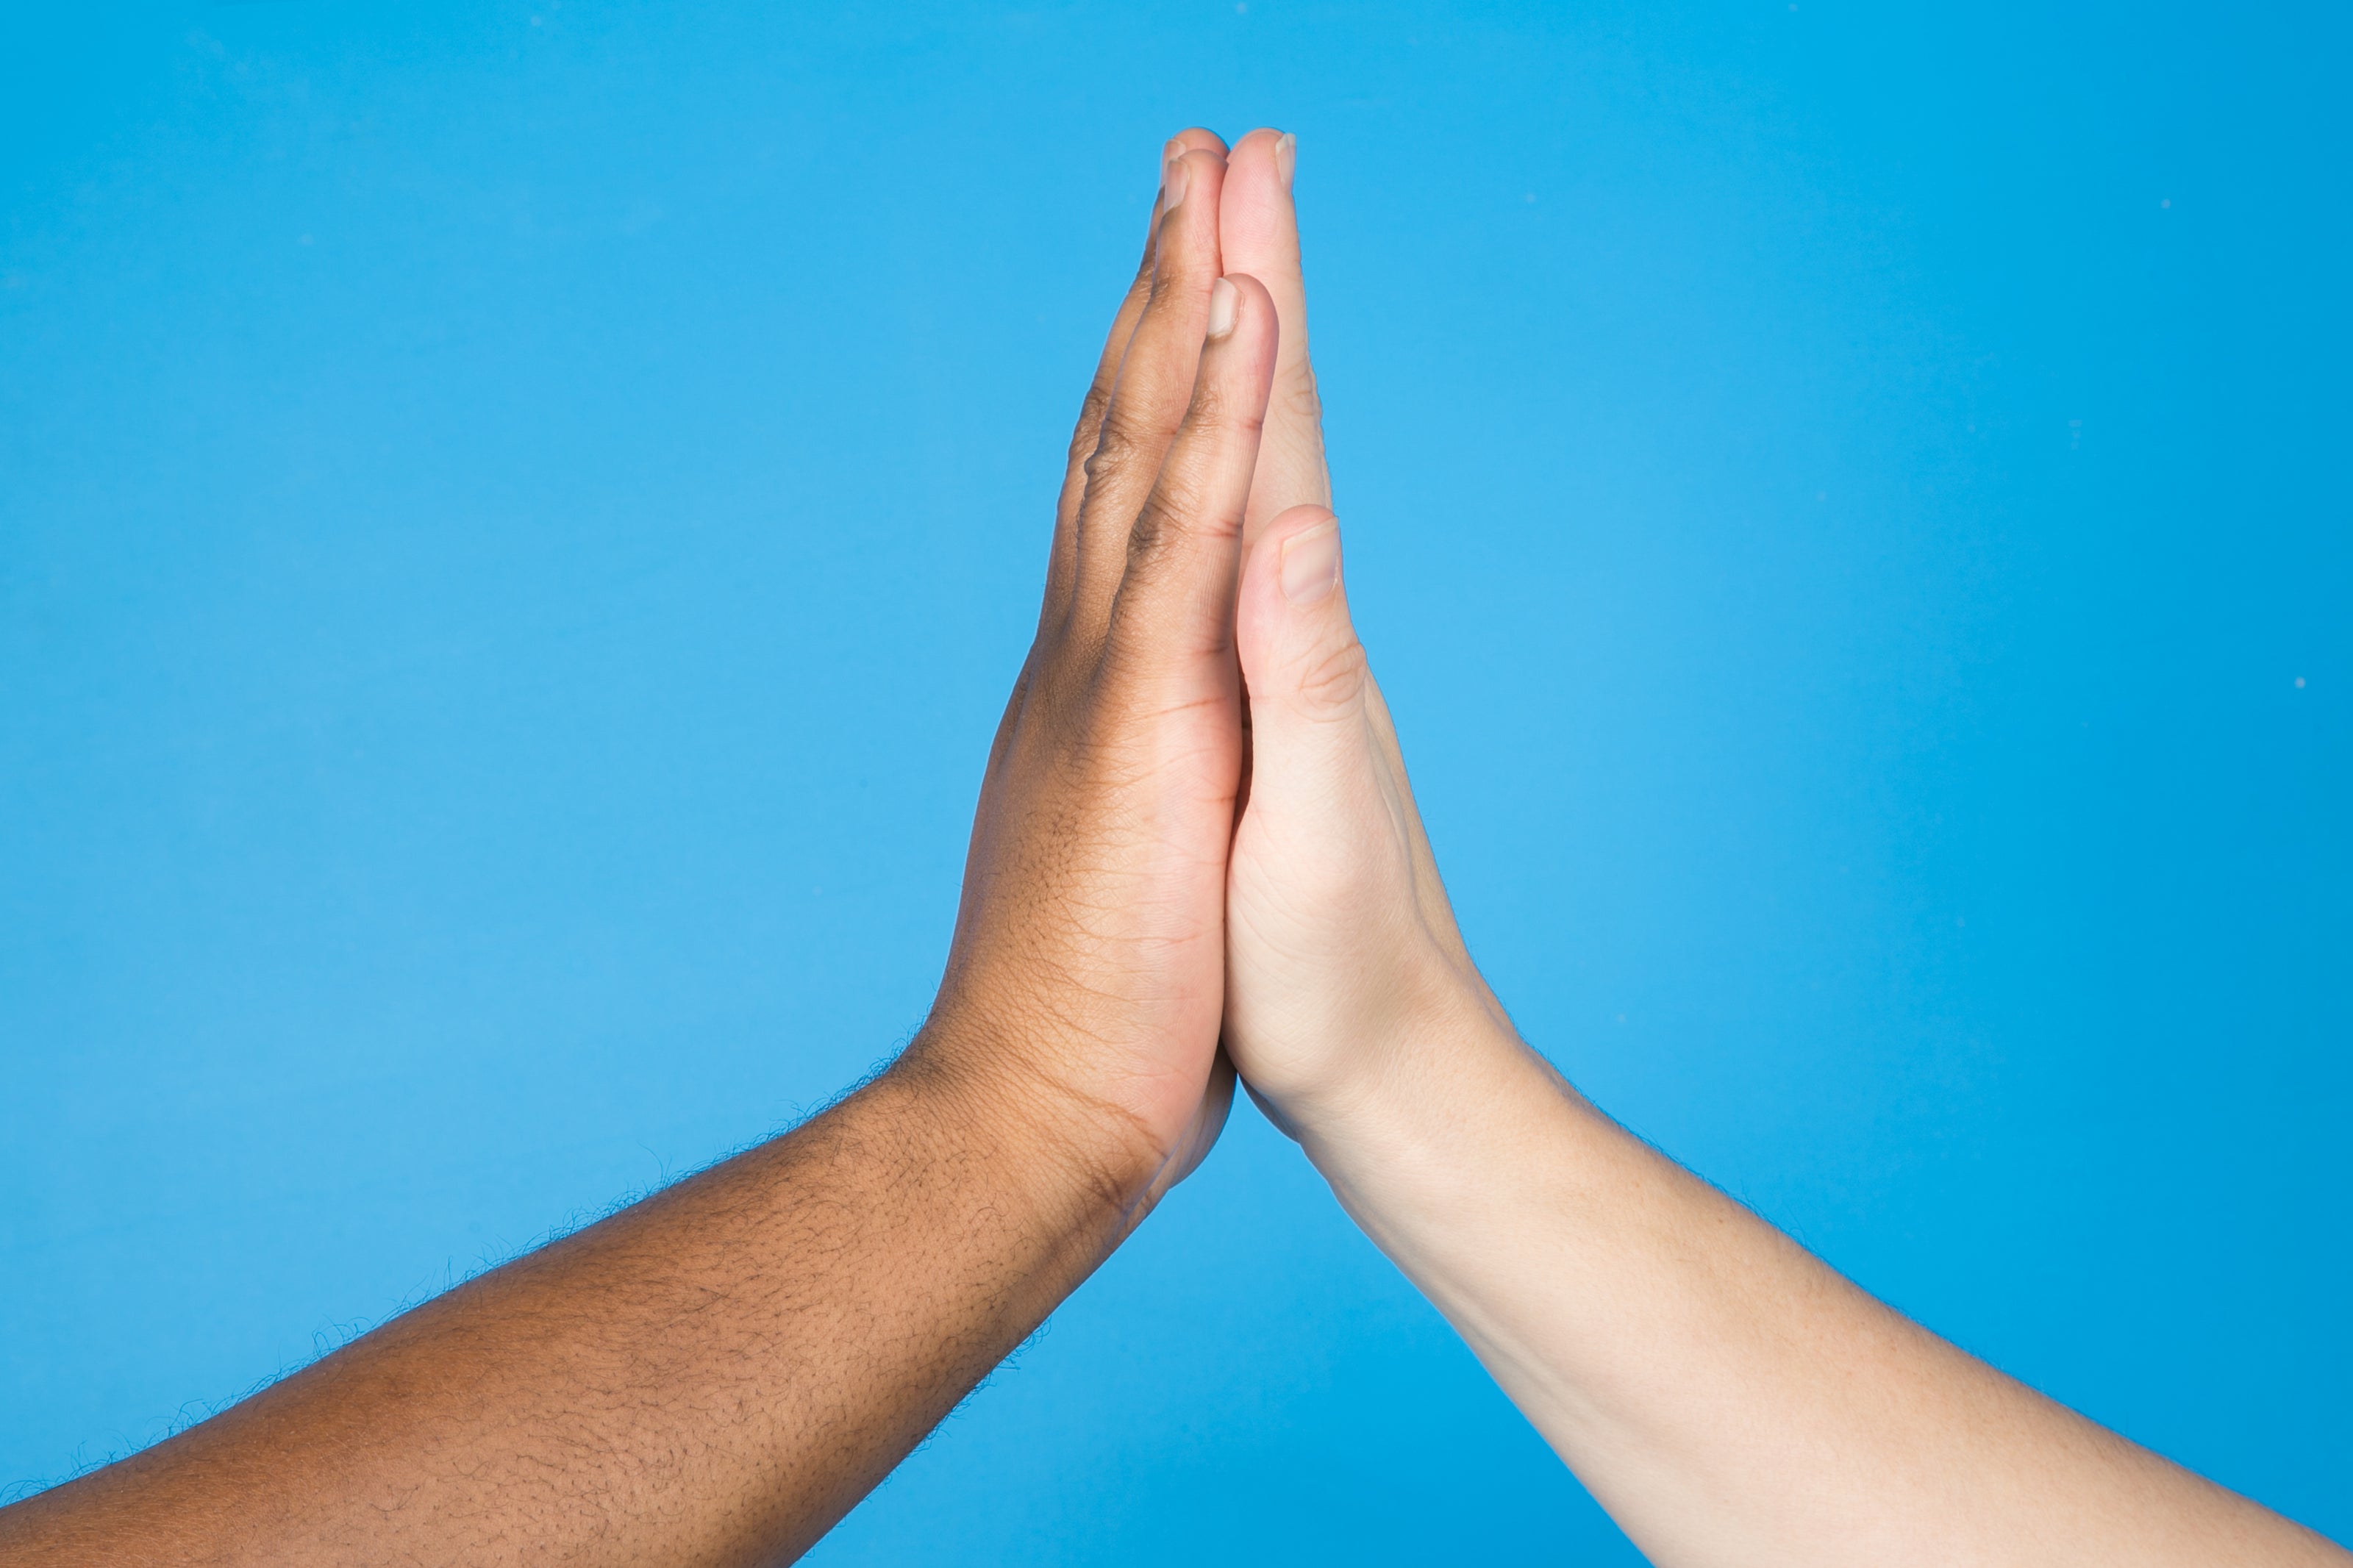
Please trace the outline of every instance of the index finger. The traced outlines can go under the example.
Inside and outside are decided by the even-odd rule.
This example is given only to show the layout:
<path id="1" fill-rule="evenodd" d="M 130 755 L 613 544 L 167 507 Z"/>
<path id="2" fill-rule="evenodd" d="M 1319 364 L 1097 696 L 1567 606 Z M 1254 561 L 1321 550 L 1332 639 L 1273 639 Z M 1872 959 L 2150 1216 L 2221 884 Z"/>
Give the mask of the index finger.
<path id="1" fill-rule="evenodd" d="M 1220 238 L 1225 268 L 1260 279 L 1274 303 L 1281 334 L 1260 459 L 1245 516 L 1245 533 L 1251 538 L 1278 514 L 1297 504 L 1331 505 L 1331 493 L 1321 428 L 1321 408 L 1308 345 L 1305 297 L 1293 182 L 1296 147 L 1291 134 L 1261 128 L 1241 138 L 1231 150 L 1220 203 Z"/>
<path id="2" fill-rule="evenodd" d="M 1066 473 L 1059 501 L 1041 613 L 1041 626 L 1057 625 L 1067 613 L 1076 576 L 1077 525 L 1085 489 L 1084 463 L 1095 447 L 1124 354 L 1150 296 L 1165 195 L 1165 171 L 1170 163 L 1193 151 L 1226 152 L 1224 142 L 1214 133 L 1198 127 L 1181 132 L 1163 147 L 1164 193 L 1155 197 L 1140 265 L 1115 315 L 1080 412 L 1066 459 Z"/>

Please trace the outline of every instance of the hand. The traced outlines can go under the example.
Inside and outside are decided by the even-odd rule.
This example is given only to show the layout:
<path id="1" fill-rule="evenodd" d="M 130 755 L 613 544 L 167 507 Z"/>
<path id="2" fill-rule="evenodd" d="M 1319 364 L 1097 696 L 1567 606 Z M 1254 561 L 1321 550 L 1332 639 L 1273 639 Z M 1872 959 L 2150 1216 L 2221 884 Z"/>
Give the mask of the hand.
<path id="1" fill-rule="evenodd" d="M 1509 1040 L 1512 1028 L 1464 947 L 1410 792 L 1391 720 L 1354 630 L 1342 582 L 1338 522 L 1325 508 L 1302 505 L 1271 520 L 1250 550 L 1238 603 L 1238 641 L 1249 692 L 1253 760 L 1247 806 L 1237 827 L 1229 868 L 1227 1048 L 1254 1095 L 1284 1131 L 1306 1140 L 1374 1093 L 1400 1091 L 1430 1047 L 1475 1033 Z"/>
<path id="2" fill-rule="evenodd" d="M 1296 464 L 1275 480 L 1262 461 L 1261 485 L 1285 504 L 1252 527 L 1237 603 L 1237 642 L 1249 699 L 1250 773 L 1229 867 L 1226 1047 L 1255 1098 L 1304 1146 L 1350 1213 L 1451 1321 L 1499 1384 L 1651 1562 L 1678 1568 L 1903 1562 L 2344 1564 L 2353 1560 L 2325 1541 L 2128 1443 L 2003 1376 L 1869 1298 L 1751 1213 L 1609 1121 L 1519 1039 L 1465 952 L 1409 791 L 1393 728 L 1348 615 L 1336 521 Z M 1246 142 L 1236 148 L 1227 210 L 1243 187 Z"/>
<path id="3" fill-rule="evenodd" d="M 1220 205 L 1220 236 L 1225 267 L 1264 284 L 1275 304 L 1280 326 L 1274 380 L 1246 517 L 1244 542 L 1246 549 L 1276 515 L 1298 503 L 1328 506 L 1332 500 L 1321 426 L 1321 406 L 1310 353 L 1298 226 L 1292 186 L 1297 153 L 1293 137 L 1263 128 L 1243 136 L 1232 148 Z"/>
<path id="4" fill-rule="evenodd" d="M 1196 131 L 1170 142 L 1153 243 L 1110 336 L 1071 447 L 1037 637 L 999 728 L 983 786 L 955 936 L 938 1004 L 902 1070 L 993 1085 L 1011 1083 L 1049 1117 L 1047 1145 L 1087 1161 L 1110 1197 L 1129 1207 L 1183 1176 L 1214 1142 L 1231 1098 L 1232 1076 L 1217 1053 L 1222 1000 L 1225 867 L 1242 764 L 1241 701 L 1230 620 L 1244 518 L 1278 345 L 1275 304 L 1248 276 L 1220 278 L 1219 223 L 1226 163 L 1217 139 Z"/>
<path id="5" fill-rule="evenodd" d="M 827 1530 L 1080 1282 L 1141 1213 L 1216 1137 L 1233 1082 L 1219 1060 L 1225 866 L 1242 763 L 1240 694 L 1230 621 L 1245 510 L 1277 348 L 1275 304 L 1250 278 L 1219 278 L 1222 148 L 1202 132 L 1172 145 L 1151 251 L 1116 322 L 1071 449 L 1037 640 L 992 749 L 949 969 L 931 1021 L 892 1069 L 801 1126 L 438 1298 L 172 1440 L 0 1512 L 0 1556 L 10 1563 L 163 1562 L 786 1562 Z"/>
<path id="6" fill-rule="evenodd" d="M 1487 1022 L 1502 1017 L 1463 950 L 1409 793 L 1393 729 L 1347 613 L 1308 335 L 1293 182 L 1296 148 L 1291 137 L 1261 129 L 1235 143 L 1224 188 L 1222 227 L 1226 264 L 1264 281 L 1282 321 L 1275 379 L 1247 516 L 1248 564 L 1238 604 L 1238 641 L 1249 695 L 1251 775 L 1229 862 L 1227 1047 L 1256 1098 L 1295 1136 L 1298 1112 L 1381 1070 L 1394 1043 L 1463 1016 Z"/>

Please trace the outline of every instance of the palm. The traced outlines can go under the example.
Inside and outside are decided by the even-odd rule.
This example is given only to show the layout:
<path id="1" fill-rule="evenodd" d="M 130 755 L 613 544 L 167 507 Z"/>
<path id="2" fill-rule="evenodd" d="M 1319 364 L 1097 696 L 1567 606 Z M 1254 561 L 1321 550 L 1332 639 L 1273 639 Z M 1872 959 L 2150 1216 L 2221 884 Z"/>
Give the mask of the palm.
<path id="1" fill-rule="evenodd" d="M 941 1006 L 969 1015 L 1042 1019 L 1032 1039 L 997 1043 L 1043 1084 L 1129 1121 L 1164 1169 L 1184 1166 L 1220 1123 L 1231 1080 L 1215 1068 L 1223 998 L 1225 868 L 1241 773 L 1241 694 L 1230 619 L 1246 510 L 1278 336 L 1275 306 L 1250 279 L 1221 276 L 1216 228 L 1224 163 L 1189 134 L 1172 148 L 1152 247 L 1115 323 L 1072 444 L 1037 637 L 993 748 L 969 855 L 965 896 Z"/>

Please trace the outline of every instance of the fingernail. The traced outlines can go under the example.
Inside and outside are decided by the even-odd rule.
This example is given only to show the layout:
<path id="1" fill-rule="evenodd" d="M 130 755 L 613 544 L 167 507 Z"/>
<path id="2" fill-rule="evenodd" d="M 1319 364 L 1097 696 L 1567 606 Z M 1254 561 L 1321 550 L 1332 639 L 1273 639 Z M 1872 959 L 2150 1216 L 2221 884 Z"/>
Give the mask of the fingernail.
<path id="1" fill-rule="evenodd" d="M 1163 147 L 1161 158 L 1161 199 L 1164 211 L 1174 203 L 1170 199 L 1170 183 L 1180 162 L 1185 149 L 1180 139 L 1172 138 Z"/>
<path id="2" fill-rule="evenodd" d="M 1236 321 L 1238 308 L 1238 291 L 1229 279 L 1220 277 L 1213 285 L 1208 314 L 1208 337 L 1213 341 L 1220 340 L 1231 333 Z"/>
<path id="3" fill-rule="evenodd" d="M 1164 214 L 1175 210 L 1183 201 L 1189 180 L 1189 167 L 1181 151 L 1166 163 L 1164 176 L 1162 210 Z"/>
<path id="4" fill-rule="evenodd" d="M 1279 177 L 1287 190 L 1293 182 L 1296 153 L 1296 139 L 1293 134 L 1286 132 L 1280 136 L 1275 148 L 1275 163 Z"/>
<path id="5" fill-rule="evenodd" d="M 1328 595 L 1337 582 L 1339 564 L 1339 542 L 1335 524 L 1325 523 L 1286 540 L 1282 547 L 1279 575 L 1282 589 L 1287 601 L 1302 605 L 1314 604 Z"/>

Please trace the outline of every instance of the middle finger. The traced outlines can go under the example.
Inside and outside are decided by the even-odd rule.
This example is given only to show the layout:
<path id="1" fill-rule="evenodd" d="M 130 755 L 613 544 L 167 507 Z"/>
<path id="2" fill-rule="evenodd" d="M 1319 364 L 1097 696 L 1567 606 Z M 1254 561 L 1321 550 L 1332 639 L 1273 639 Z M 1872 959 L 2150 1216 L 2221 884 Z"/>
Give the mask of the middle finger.
<path id="1" fill-rule="evenodd" d="M 1076 531 L 1077 556 L 1071 626 L 1085 644 L 1098 640 L 1124 568 L 1129 528 L 1156 480 L 1162 460 L 1192 398 L 1194 379 L 1207 327 L 1210 291 L 1220 274 L 1218 216 L 1225 161 L 1213 153 L 1197 149 L 1172 162 L 1150 298 L 1128 343 L 1096 446 L 1085 464 L 1086 486 Z"/>

